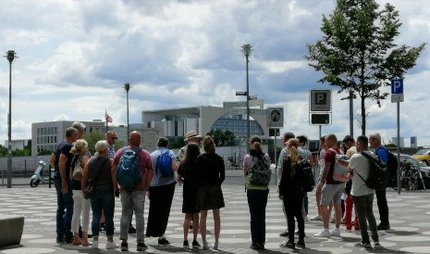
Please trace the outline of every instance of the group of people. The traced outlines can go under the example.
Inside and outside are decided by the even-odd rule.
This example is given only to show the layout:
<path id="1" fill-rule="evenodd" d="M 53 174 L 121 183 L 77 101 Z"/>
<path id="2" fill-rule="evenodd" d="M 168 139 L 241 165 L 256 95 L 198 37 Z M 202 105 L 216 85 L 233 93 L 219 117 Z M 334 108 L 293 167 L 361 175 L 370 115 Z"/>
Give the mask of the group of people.
<path id="1" fill-rule="evenodd" d="M 214 140 L 209 136 L 203 137 L 203 150 L 200 146 L 202 137 L 194 131 L 187 133 L 185 139 L 187 145 L 182 148 L 177 156 L 168 147 L 168 139 L 163 137 L 158 139 L 158 148 L 151 154 L 140 146 L 142 135 L 135 130 L 129 134 L 127 146 L 115 151 L 116 134 L 113 130 L 106 133 L 106 139 L 98 141 L 95 145 L 95 153 L 92 157 L 88 150 L 88 143 L 83 137 L 86 125 L 76 121 L 72 126 L 66 129 L 65 139 L 57 147 L 50 160 L 55 169 L 54 179 L 57 195 L 56 233 L 58 243 L 70 243 L 74 245 L 90 246 L 88 238 L 92 237 L 91 248 L 98 248 L 100 229 L 102 224 L 107 236 L 106 249 L 114 249 L 118 247 L 114 240 L 114 220 L 115 196 L 119 197 L 122 205 L 120 224 L 120 251 L 128 251 L 128 239 L 133 213 L 136 221 L 136 251 L 146 250 L 145 237 L 158 237 L 158 245 L 171 244 L 164 235 L 166 230 L 176 183 L 183 184 L 183 200 L 182 211 L 185 215 L 184 222 L 184 247 L 188 247 L 188 232 L 192 221 L 193 233 L 192 248 L 210 249 L 206 237 L 206 219 L 208 210 L 213 210 L 215 240 L 213 248 L 218 249 L 220 230 L 220 208 L 225 206 L 221 185 L 225 178 L 225 170 L 223 158 L 216 154 Z M 120 181 L 124 176 L 120 175 L 127 157 L 134 156 L 139 175 L 135 185 L 131 188 Z M 146 197 L 150 200 L 147 225 L 145 234 L 144 205 Z M 166 168 L 172 172 L 161 172 L 161 159 L 172 165 Z M 88 234 L 91 209 L 92 213 L 91 227 L 92 235 Z M 200 231 L 203 247 L 197 242 L 197 236 Z"/>
<path id="2" fill-rule="evenodd" d="M 158 245 L 166 245 L 170 244 L 164 235 L 167 226 L 176 184 L 183 184 L 182 202 L 184 247 L 189 247 L 188 233 L 192 227 L 192 248 L 210 249 L 206 236 L 206 222 L 208 210 L 213 210 L 214 226 L 214 238 L 213 249 L 218 249 L 221 225 L 220 211 L 225 205 L 221 186 L 225 178 L 225 168 L 223 158 L 216 153 L 215 142 L 211 136 L 200 137 L 194 130 L 185 135 L 186 145 L 180 149 L 178 155 L 168 149 L 168 139 L 163 137 L 158 139 L 158 148 L 151 154 L 140 146 L 142 136 L 137 130 L 130 133 L 127 146 L 115 151 L 116 134 L 113 130 L 106 133 L 106 140 L 101 140 L 96 143 L 94 157 L 88 151 L 88 144 L 83 138 L 85 126 L 78 122 L 67 128 L 64 141 L 59 144 L 51 159 L 56 171 L 54 180 L 57 193 L 57 242 L 67 242 L 76 245 L 88 246 L 90 211 L 92 209 L 92 248 L 98 248 L 100 225 L 105 225 L 107 240 L 106 249 L 118 248 L 114 240 L 114 216 L 115 196 L 119 196 L 122 207 L 120 225 L 121 251 L 128 251 L 128 237 L 133 214 L 135 214 L 137 251 L 146 250 L 144 237 L 158 237 Z M 320 170 L 315 192 L 318 215 L 311 219 L 323 221 L 323 229 L 314 237 L 340 237 L 340 224 L 343 219 L 346 225 L 346 231 L 351 231 L 353 227 L 361 232 L 361 246 L 371 247 L 367 228 L 368 221 L 374 246 L 379 246 L 377 230 L 386 230 L 390 228 L 388 217 L 388 208 L 385 190 L 372 190 L 365 184 L 370 170 L 369 163 L 362 153 L 368 151 L 368 142 L 375 150 L 374 154 L 387 164 L 388 152 L 381 144 L 381 138 L 378 133 L 368 136 L 359 136 L 356 141 L 350 136 L 343 138 L 342 149 L 338 148 L 336 135 L 330 134 L 321 138 L 321 147 L 316 161 L 306 146 L 308 138 L 288 132 L 283 136 L 284 146 L 280 154 L 278 165 L 280 179 L 278 183 L 278 192 L 287 223 L 287 230 L 279 235 L 289 239 L 280 246 L 293 249 L 296 247 L 305 248 L 305 223 L 308 213 L 308 200 L 305 185 L 306 178 L 303 167 L 305 160 L 308 164 L 318 166 Z M 244 156 L 243 169 L 246 180 L 246 191 L 250 214 L 251 248 L 257 250 L 265 250 L 265 216 L 269 190 L 268 182 L 261 184 L 255 182 L 255 171 L 260 162 L 268 166 L 270 171 L 270 157 L 262 151 L 262 140 L 258 137 L 252 137 L 250 141 L 250 152 Z M 123 158 L 130 151 L 136 155 L 141 177 L 133 188 L 122 186 L 116 177 Z M 332 176 L 340 154 L 346 155 L 349 159 L 342 163 L 342 167 L 349 173 L 344 181 L 337 181 Z M 168 156 L 171 174 L 161 173 L 159 159 Z M 381 222 L 377 227 L 372 207 L 375 191 Z M 150 200 L 148 219 L 145 234 L 144 205 L 146 197 Z M 330 212 L 334 208 L 335 227 L 329 231 Z M 90 197 L 85 196 L 89 185 L 93 186 L 94 191 Z M 299 241 L 295 242 L 295 224 L 297 220 Z M 353 205 L 355 209 L 355 221 L 351 222 Z M 200 232 L 202 245 L 197 240 Z"/>
<path id="3" fill-rule="evenodd" d="M 351 232 L 353 228 L 361 233 L 361 240 L 358 244 L 366 248 L 371 247 L 370 238 L 374 241 L 374 247 L 379 247 L 378 230 L 390 230 L 388 207 L 385 188 L 375 189 L 369 188 L 366 183 L 371 169 L 369 161 L 363 153 L 370 154 L 383 163 L 388 165 L 388 151 L 381 143 L 381 135 L 377 133 L 368 136 L 359 136 L 355 142 L 354 138 L 348 135 L 344 138 L 339 149 L 336 135 L 330 134 L 321 138 L 319 153 L 315 161 L 310 151 L 306 147 L 307 139 L 304 135 L 295 137 L 294 133 L 288 132 L 283 135 L 284 147 L 279 156 L 278 166 L 280 179 L 278 183 L 278 192 L 287 223 L 287 230 L 279 235 L 289 239 L 280 246 L 293 249 L 296 247 L 305 248 L 305 220 L 308 220 L 308 201 L 306 189 L 306 175 L 303 161 L 318 168 L 320 173 L 317 181 L 315 193 L 318 214 L 309 220 L 323 222 L 323 229 L 313 236 L 326 238 L 335 237 L 340 237 L 340 225 L 343 220 L 346 232 Z M 246 187 L 251 221 L 250 225 L 252 240 L 250 248 L 258 250 L 264 249 L 265 239 L 265 211 L 269 187 L 260 185 L 256 186 L 248 181 Z M 249 179 L 249 172 L 257 160 L 269 160 L 269 156 L 261 151 L 261 139 L 255 137 L 250 140 L 250 153 L 245 156 L 243 165 L 244 173 Z M 381 223 L 377 225 L 373 210 L 373 201 L 375 192 Z M 338 180 L 333 177 L 336 166 L 341 167 L 345 174 L 344 179 Z M 334 218 L 335 227 L 330 230 L 329 226 L 331 210 L 334 210 Z M 298 241 L 295 243 L 295 224 L 296 220 L 298 228 Z M 352 222 L 353 206 L 355 210 L 355 218 Z M 369 238 L 367 229 L 369 224 L 371 234 Z M 369 145 L 374 149 L 373 153 L 369 151 Z"/>
<path id="4" fill-rule="evenodd" d="M 326 135 L 322 141 L 322 149 L 319 155 L 322 161 L 320 179 L 317 185 L 316 194 L 317 203 L 319 206 L 318 215 L 310 220 L 323 220 L 323 230 L 315 235 L 317 237 L 340 237 L 340 232 L 339 228 L 342 220 L 344 220 L 347 231 L 351 231 L 354 226 L 355 231 L 360 231 L 362 240 L 359 244 L 364 247 L 371 247 L 370 240 L 367 230 L 367 222 L 370 228 L 371 236 L 375 247 L 380 246 L 377 230 L 386 230 L 390 229 L 388 204 L 386 197 L 386 189 L 372 189 L 368 187 L 366 183 L 371 169 L 369 161 L 363 153 L 370 153 L 369 146 L 374 149 L 373 155 L 386 165 L 388 164 L 388 151 L 381 143 L 381 137 L 378 132 L 369 136 L 357 136 L 356 143 L 352 136 L 347 135 L 343 140 L 342 149 L 337 148 L 337 138 L 334 134 Z M 334 169 L 336 163 L 341 163 L 348 173 L 346 183 L 334 181 L 332 176 Z M 376 226 L 376 222 L 373 210 L 373 204 L 374 194 L 376 194 L 378 208 L 379 212 L 380 224 Z M 335 211 L 335 227 L 329 231 L 329 223 L 331 206 Z M 336 158 L 339 154 L 345 154 L 349 159 L 345 161 L 337 161 Z M 352 223 L 352 211 L 353 205 L 355 208 L 355 218 Z"/>

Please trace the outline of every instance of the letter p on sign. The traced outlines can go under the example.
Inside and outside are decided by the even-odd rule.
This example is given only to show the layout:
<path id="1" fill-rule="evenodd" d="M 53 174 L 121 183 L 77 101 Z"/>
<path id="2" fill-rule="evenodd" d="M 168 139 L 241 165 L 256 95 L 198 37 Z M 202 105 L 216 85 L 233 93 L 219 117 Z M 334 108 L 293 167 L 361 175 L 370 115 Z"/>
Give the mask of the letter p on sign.
<path id="1" fill-rule="evenodd" d="M 396 80 L 392 80 L 391 83 L 391 93 L 394 94 L 403 94 L 403 79 L 398 79 Z"/>

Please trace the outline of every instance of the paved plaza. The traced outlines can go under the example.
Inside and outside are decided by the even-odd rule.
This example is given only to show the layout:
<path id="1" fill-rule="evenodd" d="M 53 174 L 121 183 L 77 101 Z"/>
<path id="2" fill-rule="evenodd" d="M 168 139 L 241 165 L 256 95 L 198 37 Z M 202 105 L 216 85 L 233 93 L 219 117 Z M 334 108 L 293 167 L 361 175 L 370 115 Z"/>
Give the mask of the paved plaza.
<path id="1" fill-rule="evenodd" d="M 382 247 L 366 249 L 355 245 L 360 241 L 360 235 L 354 232 L 346 233 L 343 224 L 341 230 L 341 238 L 316 238 L 312 236 L 321 230 L 322 222 L 307 222 L 305 226 L 306 238 L 306 249 L 289 250 L 278 246 L 287 239 L 279 237 L 279 233 L 286 229 L 286 222 L 281 207 L 281 203 L 277 196 L 275 186 L 271 186 L 267 208 L 266 227 L 267 231 L 266 249 L 263 253 L 318 253 L 322 254 L 339 253 L 430 253 L 430 192 L 404 192 L 400 195 L 393 191 L 387 193 L 390 211 L 391 230 L 379 232 Z M 36 188 L 32 188 L 26 185 L 15 185 L 10 189 L 0 186 L 0 215 L 20 215 L 25 216 L 25 225 L 20 247 L 0 250 L 3 254 L 21 253 L 108 253 L 104 248 L 106 239 L 104 234 L 100 236 L 100 249 L 96 250 L 78 246 L 56 244 L 55 223 L 56 203 L 55 188 L 49 189 L 47 185 L 42 185 Z M 218 251 L 212 250 L 205 251 L 184 249 L 182 245 L 183 237 L 181 205 L 182 186 L 177 186 L 171 211 L 166 237 L 172 244 L 167 247 L 158 247 L 156 238 L 147 238 L 146 242 L 148 246 L 147 253 L 258 253 L 249 248 L 250 242 L 249 217 L 247 201 L 242 178 L 238 177 L 228 177 L 223 187 L 226 206 L 221 212 L 222 225 L 220 242 Z M 119 244 L 118 234 L 121 211 L 120 201 L 117 197 L 115 212 L 115 242 Z M 208 242 L 213 245 L 213 223 L 211 213 L 208 217 Z M 310 216 L 315 215 L 315 199 L 313 193 L 309 193 L 310 209 Z M 129 240 L 130 252 L 136 252 L 136 238 L 133 234 Z M 147 214 L 149 201 L 145 203 L 145 215 Z M 121 253 L 119 248 L 109 253 Z M 375 214 L 378 218 L 378 214 L 375 201 Z"/>

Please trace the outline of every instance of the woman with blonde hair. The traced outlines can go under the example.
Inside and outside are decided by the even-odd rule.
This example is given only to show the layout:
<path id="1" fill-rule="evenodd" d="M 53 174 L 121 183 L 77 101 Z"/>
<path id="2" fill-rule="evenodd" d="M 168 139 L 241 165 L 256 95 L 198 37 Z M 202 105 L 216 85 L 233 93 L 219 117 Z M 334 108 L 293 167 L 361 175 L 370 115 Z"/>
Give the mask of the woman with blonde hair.
<path id="1" fill-rule="evenodd" d="M 100 226 L 100 219 L 102 210 L 104 211 L 106 226 L 106 232 L 107 238 L 106 249 L 114 249 L 117 247 L 113 239 L 114 229 L 114 224 L 113 220 L 114 216 L 114 208 L 115 202 L 114 195 L 116 188 L 116 176 L 110 160 L 108 156 L 108 142 L 105 140 L 101 140 L 96 143 L 95 148 L 96 152 L 94 157 L 90 158 L 84 169 L 82 185 L 82 189 L 85 190 L 86 185 L 91 181 L 94 188 L 94 194 L 90 197 L 93 214 L 92 221 L 92 227 L 93 239 L 92 248 L 97 250 L 98 246 Z"/>
<path id="2" fill-rule="evenodd" d="M 89 159 L 89 157 L 87 154 L 88 149 L 88 145 L 87 141 L 83 139 L 78 139 L 73 145 L 70 151 L 73 155 L 71 163 L 70 173 L 70 177 L 72 184 L 72 191 L 74 204 L 73 207 L 73 213 L 72 217 L 71 226 L 73 233 L 73 239 L 72 244 L 76 245 L 89 246 L 88 239 L 89 220 L 90 212 L 90 201 L 84 198 L 81 186 L 82 176 L 82 171 Z M 79 231 L 80 217 L 82 221 L 82 239 L 79 238 Z"/>
<path id="3" fill-rule="evenodd" d="M 303 199 L 305 191 L 304 190 L 304 175 L 299 163 L 302 158 L 300 156 L 298 152 L 299 142 L 295 137 L 287 141 L 288 156 L 284 159 L 282 173 L 279 188 L 279 192 L 282 197 L 287 215 L 288 232 L 290 232 L 288 241 L 280 246 L 294 249 L 295 247 L 294 239 L 295 225 L 295 217 L 297 221 L 299 232 L 299 240 L 296 245 L 305 249 L 304 235 L 305 237 L 304 228 L 304 219 L 302 215 Z"/>

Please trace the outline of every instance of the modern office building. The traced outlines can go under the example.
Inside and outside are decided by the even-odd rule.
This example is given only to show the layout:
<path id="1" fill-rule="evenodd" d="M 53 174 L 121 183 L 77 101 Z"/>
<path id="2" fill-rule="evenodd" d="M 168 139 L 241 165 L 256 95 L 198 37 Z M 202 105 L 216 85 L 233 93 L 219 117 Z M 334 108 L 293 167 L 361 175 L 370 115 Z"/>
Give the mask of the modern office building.
<path id="1" fill-rule="evenodd" d="M 247 122 L 246 115 L 246 110 L 243 103 L 231 102 L 225 102 L 223 107 L 203 106 L 183 108 L 146 111 L 142 111 L 142 120 L 146 127 L 153 128 L 157 127 L 163 129 L 163 136 L 172 137 L 183 136 L 189 131 L 194 130 L 203 135 L 213 130 L 219 129 L 223 131 L 232 131 L 236 137 L 246 137 Z M 271 120 L 267 117 L 270 109 L 264 109 L 262 102 L 258 106 L 258 108 L 254 107 L 250 109 L 250 135 L 257 135 L 266 138 L 269 136 L 269 123 Z"/>
<path id="2" fill-rule="evenodd" d="M 51 152 L 55 150 L 58 143 L 59 143 L 65 138 L 65 130 L 72 125 L 74 121 L 51 121 L 47 122 L 32 123 L 32 144 L 31 155 L 34 156 L 39 155 L 40 152 Z M 130 131 L 138 131 L 142 133 L 142 137 L 141 144 L 145 149 L 152 150 L 156 148 L 158 136 L 161 136 L 161 129 L 153 128 L 148 128 L 140 123 L 135 124 L 130 124 Z M 105 122 L 98 120 L 92 121 L 80 121 L 86 125 L 86 132 L 97 132 L 104 134 L 106 130 Z M 116 132 L 119 141 L 126 145 L 128 143 L 127 126 L 108 126 L 108 129 Z"/>
<path id="3" fill-rule="evenodd" d="M 36 156 L 43 151 L 47 151 L 51 152 L 55 150 L 57 144 L 63 140 L 65 136 L 65 130 L 72 125 L 76 121 L 49 121 L 45 122 L 32 123 L 32 147 L 31 152 L 32 156 Z M 93 121 L 81 121 L 85 124 L 87 132 L 96 132 L 105 133 L 105 123 L 99 120 Z"/>

